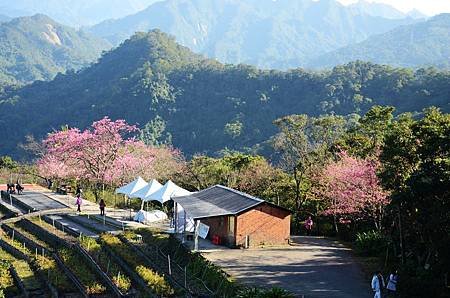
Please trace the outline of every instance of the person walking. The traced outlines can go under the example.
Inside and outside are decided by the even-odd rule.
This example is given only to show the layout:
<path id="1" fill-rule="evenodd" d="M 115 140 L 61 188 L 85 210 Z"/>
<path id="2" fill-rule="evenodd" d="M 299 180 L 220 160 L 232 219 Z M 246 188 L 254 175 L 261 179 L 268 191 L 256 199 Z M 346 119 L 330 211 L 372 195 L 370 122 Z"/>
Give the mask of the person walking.
<path id="1" fill-rule="evenodd" d="M 388 281 L 387 287 L 388 297 L 396 297 L 397 290 L 398 272 L 399 271 L 395 270 L 390 275 Z"/>
<path id="2" fill-rule="evenodd" d="M 307 235 L 310 236 L 312 231 L 313 223 L 311 216 L 309 216 L 307 220 L 305 222 L 305 227 Z"/>
<path id="3" fill-rule="evenodd" d="M 103 199 L 101 199 L 99 205 L 100 211 L 100 215 L 103 216 L 105 215 L 105 210 L 106 204 Z"/>
<path id="4" fill-rule="evenodd" d="M 77 194 L 76 198 L 77 212 L 81 212 L 81 207 L 82 203 L 81 194 Z"/>
<path id="5" fill-rule="evenodd" d="M 377 271 L 373 276 L 371 283 L 372 290 L 374 291 L 374 298 L 379 298 L 383 297 L 381 295 L 382 291 L 385 286 L 384 280 L 382 275 L 381 272 L 382 271 Z"/>

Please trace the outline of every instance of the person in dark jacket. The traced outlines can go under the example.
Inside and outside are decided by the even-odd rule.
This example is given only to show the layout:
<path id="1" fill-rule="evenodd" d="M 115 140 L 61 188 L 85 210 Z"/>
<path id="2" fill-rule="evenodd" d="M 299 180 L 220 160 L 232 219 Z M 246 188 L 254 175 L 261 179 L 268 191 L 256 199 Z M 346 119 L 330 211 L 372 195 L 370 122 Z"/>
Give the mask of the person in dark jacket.
<path id="1" fill-rule="evenodd" d="M 104 216 L 105 214 L 105 210 L 106 204 L 103 199 L 101 199 L 99 205 L 100 211 L 100 215 Z"/>

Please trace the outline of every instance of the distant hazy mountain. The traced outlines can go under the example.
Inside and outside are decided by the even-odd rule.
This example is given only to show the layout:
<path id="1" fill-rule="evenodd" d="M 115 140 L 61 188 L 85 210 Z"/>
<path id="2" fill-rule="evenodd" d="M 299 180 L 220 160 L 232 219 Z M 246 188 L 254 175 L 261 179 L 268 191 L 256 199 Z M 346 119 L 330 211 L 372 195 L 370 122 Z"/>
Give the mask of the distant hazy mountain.
<path id="1" fill-rule="evenodd" d="M 398 66 L 427 66 L 450 67 L 450 14 L 441 14 L 426 21 L 410 25 L 402 26 L 386 33 L 370 37 L 366 41 L 340 49 L 336 51 L 325 54 L 312 61 L 308 66 L 315 67 L 327 67 L 356 60 L 362 60 Z"/>
<path id="2" fill-rule="evenodd" d="M 358 14 L 363 14 L 391 19 L 400 19 L 404 18 L 409 17 L 417 19 L 424 18 L 427 16 L 417 10 L 413 10 L 406 14 L 389 5 L 382 3 L 370 2 L 363 0 L 357 2 L 348 6 L 348 8 L 352 10 Z"/>
<path id="3" fill-rule="evenodd" d="M 36 80 L 47 80 L 51 79 L 59 72 L 64 72 L 69 69 L 79 69 L 96 60 L 100 55 L 102 51 L 110 48 L 110 43 L 82 31 L 78 31 L 72 28 L 61 25 L 44 15 L 36 15 L 32 17 L 23 17 L 14 19 L 6 23 L 0 24 L 0 84 L 25 83 L 29 83 Z"/>
<path id="4" fill-rule="evenodd" d="M 267 68 L 288 68 L 301 66 L 312 57 L 364 40 L 372 35 L 386 32 L 400 25 L 416 22 L 411 18 L 396 19 L 378 16 L 376 12 L 368 13 L 369 8 L 360 11 L 354 8 L 342 5 L 335 0 L 302 0 L 298 1 L 286 0 L 168 0 L 155 3 L 145 10 L 121 19 L 106 21 L 90 28 L 91 32 L 116 44 L 127 38 L 137 31 L 147 31 L 154 28 L 158 28 L 175 36 L 177 41 L 195 51 L 228 63 L 245 63 Z"/>
<path id="5" fill-rule="evenodd" d="M 0 0 L 0 13 L 15 17 L 33 15 L 39 13 L 48 15 L 57 21 L 64 24 L 76 27 L 91 25 L 98 23 L 107 19 L 123 17 L 127 15 L 132 14 L 144 9 L 158 0 Z"/>
<path id="6" fill-rule="evenodd" d="M 8 16 L 1 14 L 0 15 L 0 23 L 6 22 L 10 20 L 11 18 Z"/>

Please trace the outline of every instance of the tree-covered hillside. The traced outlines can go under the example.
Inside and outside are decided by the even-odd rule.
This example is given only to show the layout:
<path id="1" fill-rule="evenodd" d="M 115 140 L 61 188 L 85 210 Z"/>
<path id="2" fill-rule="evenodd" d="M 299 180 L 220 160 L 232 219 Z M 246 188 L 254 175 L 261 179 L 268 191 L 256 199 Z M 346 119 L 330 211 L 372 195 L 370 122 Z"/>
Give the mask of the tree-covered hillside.
<path id="1" fill-rule="evenodd" d="M 25 136 L 31 134 L 40 139 L 53 129 L 57 129 L 66 124 L 81 128 L 107 115 L 113 119 L 120 118 L 144 128 L 142 134 L 148 142 L 171 142 L 188 155 L 198 152 L 214 153 L 225 148 L 234 149 L 256 148 L 277 132 L 272 121 L 285 115 L 306 113 L 312 115 L 331 113 L 341 114 L 362 113 L 374 104 L 395 106 L 398 112 L 419 111 L 434 104 L 446 111 L 450 111 L 450 73 L 427 69 L 415 71 L 410 69 L 394 68 L 362 62 L 353 62 L 325 72 L 309 72 L 299 69 L 288 71 L 267 71 L 244 65 L 225 65 L 206 59 L 175 43 L 174 39 L 157 30 L 135 35 L 116 49 L 105 54 L 98 63 L 78 72 L 57 76 L 52 82 L 37 82 L 18 90 L 6 90 L 0 100 L 0 138 L 2 142 L 0 154 L 21 154 L 16 145 L 25 140 Z"/>
<path id="2" fill-rule="evenodd" d="M 66 70 L 73 69 L 77 70 L 93 62 L 100 56 L 102 51 L 110 48 L 109 43 L 90 34 L 61 25 L 44 15 L 37 15 L 30 17 L 25 17 L 17 18 L 5 23 L 0 24 L 0 86 L 3 84 L 19 84 L 28 83 L 38 80 L 50 80 L 59 72 L 65 72 Z"/>
<path id="3" fill-rule="evenodd" d="M 358 44 L 352 45 L 326 54 L 317 58 L 310 62 L 310 66 L 315 67 L 329 67 L 338 64 L 346 63 L 357 59 L 398 66 L 408 67 L 433 66 L 446 68 L 450 68 L 450 14 L 440 14 L 426 21 L 414 24 L 402 26 L 383 34 L 373 36 Z"/>
<path id="4" fill-rule="evenodd" d="M 370 7 L 359 9 L 344 6 L 336 0 L 303 0 L 299 1 L 285 0 L 274 1 L 270 0 L 167 0 L 155 3 L 143 11 L 120 19 L 106 21 L 90 28 L 91 32 L 116 44 L 128 38 L 137 31 L 147 31 L 151 29 L 159 29 L 175 36 L 177 41 L 195 51 L 224 63 L 243 63 L 265 68 L 287 69 L 306 65 L 307 61 L 316 56 L 364 40 L 372 35 L 386 32 L 400 25 L 415 23 L 415 19 L 406 17 L 395 19 L 381 17 L 379 12 Z"/>

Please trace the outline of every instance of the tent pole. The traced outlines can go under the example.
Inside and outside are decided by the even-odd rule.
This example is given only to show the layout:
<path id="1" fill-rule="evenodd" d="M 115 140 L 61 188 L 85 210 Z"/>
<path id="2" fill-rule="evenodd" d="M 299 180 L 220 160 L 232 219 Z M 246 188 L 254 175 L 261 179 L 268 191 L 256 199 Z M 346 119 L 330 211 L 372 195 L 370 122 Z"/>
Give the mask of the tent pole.
<path id="1" fill-rule="evenodd" d="M 182 243 L 185 243 L 186 226 L 186 212 L 187 211 L 183 210 L 184 214 L 184 218 L 183 229 L 182 239 Z"/>
<path id="2" fill-rule="evenodd" d="M 195 234 L 194 238 L 195 236 L 194 243 L 194 251 L 198 251 L 198 244 L 199 238 L 198 240 L 199 234 L 198 229 L 200 221 L 201 220 L 195 220 L 194 225 L 195 225 L 194 236 Z"/>
<path id="3" fill-rule="evenodd" d="M 177 217 L 178 211 L 177 213 L 178 208 L 178 204 L 179 203 L 175 202 L 174 211 L 173 218 L 174 228 L 174 232 L 176 235 L 178 231 L 177 227 L 178 223 L 177 221 Z"/>

